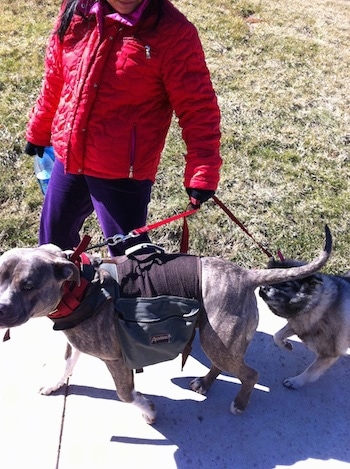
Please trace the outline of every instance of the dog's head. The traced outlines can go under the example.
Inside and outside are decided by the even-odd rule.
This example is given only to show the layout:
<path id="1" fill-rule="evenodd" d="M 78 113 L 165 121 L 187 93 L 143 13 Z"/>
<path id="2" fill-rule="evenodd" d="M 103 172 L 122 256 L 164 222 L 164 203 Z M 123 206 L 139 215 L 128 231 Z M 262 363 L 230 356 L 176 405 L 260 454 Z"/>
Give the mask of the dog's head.
<path id="1" fill-rule="evenodd" d="M 317 273 L 308 277 L 291 281 L 283 282 L 269 286 L 262 286 L 259 290 L 259 295 L 266 303 L 272 312 L 278 316 L 285 318 L 291 318 L 309 311 L 317 296 L 317 292 L 322 288 L 323 280 L 322 274 Z M 271 260 L 268 265 L 268 268 L 288 268 L 303 265 L 301 261 L 287 260 L 281 261 Z"/>
<path id="2" fill-rule="evenodd" d="M 7 328 L 21 325 L 32 317 L 45 316 L 56 308 L 62 297 L 64 282 L 69 281 L 79 282 L 80 278 L 79 269 L 67 259 L 64 253 L 54 245 L 44 245 L 37 248 L 14 248 L 0 256 L 0 328 Z"/>

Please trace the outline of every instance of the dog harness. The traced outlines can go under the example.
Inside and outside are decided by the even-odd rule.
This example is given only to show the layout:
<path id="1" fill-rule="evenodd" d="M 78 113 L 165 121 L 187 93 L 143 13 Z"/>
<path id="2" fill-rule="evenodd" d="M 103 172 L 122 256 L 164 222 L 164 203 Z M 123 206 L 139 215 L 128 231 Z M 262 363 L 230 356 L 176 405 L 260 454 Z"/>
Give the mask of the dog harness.
<path id="1" fill-rule="evenodd" d="M 118 298 L 136 298 L 140 297 L 149 298 L 165 295 L 170 295 L 185 298 L 201 298 L 200 271 L 200 262 L 197 257 L 185 254 L 168 254 L 158 251 L 148 254 L 132 255 L 120 264 L 103 263 L 98 267 L 108 271 L 112 276 L 104 279 L 91 263 L 89 258 L 84 252 L 74 261 L 80 270 L 80 286 L 73 282 L 67 282 L 63 297 L 56 310 L 47 316 L 54 321 L 54 330 L 62 330 L 72 328 L 96 314 L 107 301 L 114 301 Z"/>
<path id="2" fill-rule="evenodd" d="M 201 295 L 200 268 L 200 261 L 198 257 L 185 254 L 171 254 L 157 251 L 147 254 L 131 255 L 123 262 L 117 265 L 118 279 L 119 289 L 121 298 L 133 298 L 142 297 L 149 298 L 164 295 L 171 295 L 186 298 L 193 298 L 200 299 Z"/>

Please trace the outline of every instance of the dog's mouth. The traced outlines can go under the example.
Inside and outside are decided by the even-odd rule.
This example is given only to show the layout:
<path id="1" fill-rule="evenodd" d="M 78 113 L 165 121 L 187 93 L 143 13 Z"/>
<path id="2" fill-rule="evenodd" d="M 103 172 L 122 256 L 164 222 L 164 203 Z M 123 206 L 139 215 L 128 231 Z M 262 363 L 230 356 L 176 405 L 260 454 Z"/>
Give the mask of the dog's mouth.
<path id="1" fill-rule="evenodd" d="M 279 317 L 287 319 L 292 318 L 298 315 L 300 311 L 299 299 L 290 296 L 286 294 L 283 290 L 279 290 L 275 288 L 267 287 L 261 287 L 259 290 L 259 295 L 265 302 L 273 314 Z"/>
<path id="2" fill-rule="evenodd" d="M 9 301 L 2 301 L 0 304 L 0 328 L 10 328 L 19 326 L 25 323 L 29 320 L 30 316 L 29 312 L 24 309 L 22 304 L 15 303 L 15 304 Z"/>
<path id="3" fill-rule="evenodd" d="M 269 299 L 269 296 L 267 291 L 262 287 L 259 290 L 259 295 L 262 299 L 266 301 L 267 300 Z"/>
<path id="4" fill-rule="evenodd" d="M 0 329 L 3 329 L 16 327 L 21 325 L 25 323 L 29 320 L 29 316 L 27 319 L 27 317 L 17 318 L 19 317 L 14 318 L 12 317 L 4 319 L 3 317 L 0 317 Z M 1 316 L 1 311 L 0 314 Z"/>
<path id="5" fill-rule="evenodd" d="M 281 290 L 271 287 L 260 287 L 259 292 L 259 296 L 268 304 L 285 304 L 289 302 L 290 298 Z"/>

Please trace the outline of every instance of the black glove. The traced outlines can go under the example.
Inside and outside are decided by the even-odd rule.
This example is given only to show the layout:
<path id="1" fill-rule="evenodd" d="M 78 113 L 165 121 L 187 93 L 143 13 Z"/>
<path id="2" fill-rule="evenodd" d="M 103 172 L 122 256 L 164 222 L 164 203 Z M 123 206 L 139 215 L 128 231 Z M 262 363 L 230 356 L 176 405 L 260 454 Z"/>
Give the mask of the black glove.
<path id="1" fill-rule="evenodd" d="M 36 145 L 29 142 L 28 141 L 25 147 L 25 153 L 31 156 L 38 155 L 41 159 L 43 156 L 45 147 Z"/>
<path id="2" fill-rule="evenodd" d="M 186 190 L 190 198 L 190 202 L 194 209 L 195 208 L 200 208 L 200 205 L 205 202 L 215 194 L 215 190 L 194 189 L 190 188 L 186 188 Z"/>

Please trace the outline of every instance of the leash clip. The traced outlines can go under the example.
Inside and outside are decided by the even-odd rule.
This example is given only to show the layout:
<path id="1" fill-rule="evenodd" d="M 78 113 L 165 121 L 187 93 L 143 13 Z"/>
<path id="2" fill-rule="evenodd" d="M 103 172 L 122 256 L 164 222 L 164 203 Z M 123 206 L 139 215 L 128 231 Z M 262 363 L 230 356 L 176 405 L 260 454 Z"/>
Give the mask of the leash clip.
<path id="1" fill-rule="evenodd" d="M 120 234 L 116 234 L 116 235 L 106 238 L 106 243 L 110 246 L 114 246 L 119 243 L 124 241 L 124 240 L 127 236 Z"/>
<path id="2" fill-rule="evenodd" d="M 132 231 L 126 235 L 119 234 L 115 234 L 114 236 L 109 237 L 106 239 L 106 243 L 110 246 L 114 246 L 131 238 L 139 236 L 139 234 L 135 233 Z"/>

